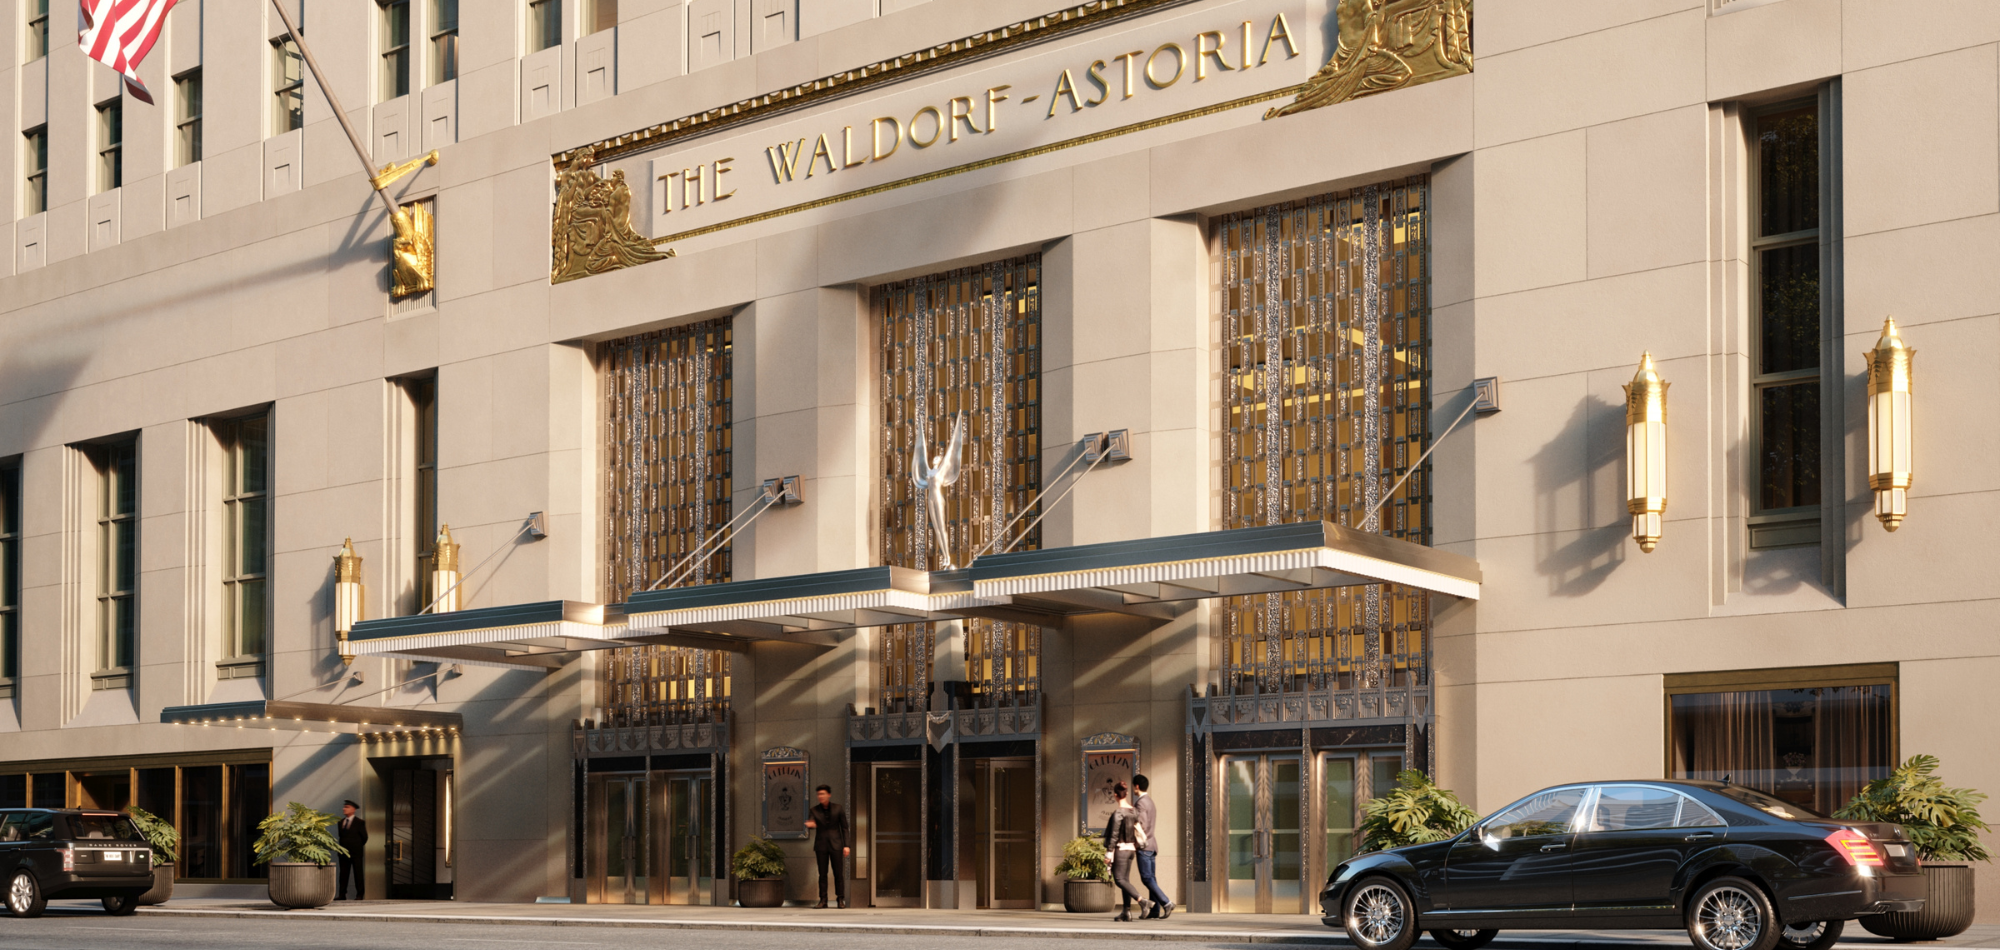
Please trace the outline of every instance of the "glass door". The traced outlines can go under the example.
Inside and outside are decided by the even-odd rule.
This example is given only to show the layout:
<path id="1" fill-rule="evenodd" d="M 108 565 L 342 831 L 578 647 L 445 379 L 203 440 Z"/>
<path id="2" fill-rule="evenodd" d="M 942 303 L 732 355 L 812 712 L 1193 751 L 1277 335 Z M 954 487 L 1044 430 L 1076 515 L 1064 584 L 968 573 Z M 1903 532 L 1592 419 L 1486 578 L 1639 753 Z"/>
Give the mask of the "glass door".
<path id="1" fill-rule="evenodd" d="M 982 758 L 965 760 L 961 789 L 961 825 L 968 833 L 961 863 L 962 873 L 974 879 L 978 907 L 1031 909 L 1037 906 L 1035 846 L 1036 840 L 1035 764 L 1033 759 Z"/>
<path id="2" fill-rule="evenodd" d="M 922 771 L 918 763 L 875 763 L 872 772 L 870 851 L 872 906 L 922 906 L 924 881 L 922 846 Z"/>
<path id="3" fill-rule="evenodd" d="M 714 887 L 713 834 L 713 779 L 706 771 L 663 773 L 663 864 L 666 870 L 663 903 L 706 905 L 713 902 Z"/>
<path id="4" fill-rule="evenodd" d="M 1295 755 L 1254 754 L 1225 756 L 1221 773 L 1224 846 L 1227 872 L 1221 910 L 1233 913 L 1298 913 L 1304 910 L 1303 783 L 1301 760 Z"/>
<path id="5" fill-rule="evenodd" d="M 603 903 L 647 903 L 649 895 L 646 839 L 645 776 L 638 774 L 591 775 L 591 804 L 597 817 L 593 851 L 597 859 L 592 865 L 591 899 Z"/>

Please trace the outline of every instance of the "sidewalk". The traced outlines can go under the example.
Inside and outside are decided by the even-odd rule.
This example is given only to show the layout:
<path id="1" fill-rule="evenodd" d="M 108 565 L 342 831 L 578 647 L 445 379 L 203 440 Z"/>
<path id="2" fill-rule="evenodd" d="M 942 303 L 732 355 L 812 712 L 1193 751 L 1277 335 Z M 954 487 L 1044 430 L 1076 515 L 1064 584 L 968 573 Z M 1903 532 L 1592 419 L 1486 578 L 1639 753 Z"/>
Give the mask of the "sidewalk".
<path id="1" fill-rule="evenodd" d="M 952 937 L 995 936 L 1246 944 L 1349 946 L 1342 932 L 1324 926 L 1317 917 L 1175 913 L 1169 920 L 1117 924 L 1102 916 L 1026 910 L 949 911 L 906 909 L 815 910 L 804 906 L 752 910 L 735 907 L 530 904 L 480 904 L 452 902 L 388 901 L 345 903 L 309 911 L 285 911 L 266 902 L 214 899 L 176 899 L 163 906 L 142 908 L 139 913 L 152 918 L 209 917 L 319 919 L 349 921 L 459 923 L 650 928 L 657 929 L 872 933 Z M 1687 937 L 1680 931 L 1503 931 L 1494 946 L 1583 948 L 1688 947 Z M 1978 925 L 1958 937 L 1927 946 L 2000 949 L 2000 925 Z M 1890 942 L 1850 924 L 1840 946 L 1886 945 Z"/>

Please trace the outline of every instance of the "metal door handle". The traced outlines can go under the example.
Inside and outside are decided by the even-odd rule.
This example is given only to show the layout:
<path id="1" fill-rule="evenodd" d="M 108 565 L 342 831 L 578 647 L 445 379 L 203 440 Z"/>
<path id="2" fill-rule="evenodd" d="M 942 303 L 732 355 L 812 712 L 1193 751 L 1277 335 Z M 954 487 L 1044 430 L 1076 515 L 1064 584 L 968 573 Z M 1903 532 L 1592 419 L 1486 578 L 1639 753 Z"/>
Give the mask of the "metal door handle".
<path id="1" fill-rule="evenodd" d="M 1566 848 L 1566 843 L 1556 843 L 1544 845 L 1539 850 L 1545 853 L 1562 850 Z"/>
<path id="2" fill-rule="evenodd" d="M 1707 840 L 1714 837 L 1713 833 L 1705 832 L 1697 832 L 1686 835 L 1684 840 L 1689 841 Z"/>

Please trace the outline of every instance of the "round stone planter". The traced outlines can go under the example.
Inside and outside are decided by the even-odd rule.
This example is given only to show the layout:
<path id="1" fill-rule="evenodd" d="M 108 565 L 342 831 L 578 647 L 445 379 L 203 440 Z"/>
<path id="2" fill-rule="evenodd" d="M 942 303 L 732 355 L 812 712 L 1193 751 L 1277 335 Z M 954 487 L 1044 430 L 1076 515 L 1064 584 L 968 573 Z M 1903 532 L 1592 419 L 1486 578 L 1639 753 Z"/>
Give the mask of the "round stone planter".
<path id="1" fill-rule="evenodd" d="M 336 889 L 336 867 L 332 864 L 322 867 L 309 863 L 271 862 L 269 866 L 269 896 L 273 903 L 288 909 L 307 909 L 325 906 L 332 902 Z"/>
<path id="2" fill-rule="evenodd" d="M 738 880 L 737 893 L 739 905 L 748 908 L 767 908 L 783 906 L 784 898 L 784 879 L 754 879 L 752 880 Z"/>
<path id="3" fill-rule="evenodd" d="M 1926 865 L 1923 869 L 1927 882 L 1927 898 L 1922 910 L 1871 915 L 1858 918 L 1862 927 L 1872 933 L 1901 942 L 1940 939 L 1960 934 L 1969 928 L 1974 918 L 1974 871 L 1968 864 Z"/>
<path id="4" fill-rule="evenodd" d="M 1064 887 L 1064 906 L 1067 911 L 1073 913 L 1107 913 L 1112 909 L 1114 897 L 1114 886 L 1108 881 L 1068 879 Z"/>
<path id="5" fill-rule="evenodd" d="M 165 904 L 172 896 L 174 881 L 174 865 L 170 863 L 154 864 L 153 871 L 153 886 L 139 897 L 138 903 L 143 906 Z"/>

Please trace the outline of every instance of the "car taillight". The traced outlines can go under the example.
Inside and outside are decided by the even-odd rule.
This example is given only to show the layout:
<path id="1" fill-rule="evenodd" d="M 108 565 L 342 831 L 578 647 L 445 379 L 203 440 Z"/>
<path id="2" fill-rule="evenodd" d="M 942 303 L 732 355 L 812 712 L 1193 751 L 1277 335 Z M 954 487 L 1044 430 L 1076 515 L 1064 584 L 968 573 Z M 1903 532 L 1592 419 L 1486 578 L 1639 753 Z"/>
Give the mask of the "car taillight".
<path id="1" fill-rule="evenodd" d="M 1873 843 L 1864 835 L 1852 829 L 1840 829 L 1827 836 L 1825 840 L 1852 866 L 1865 867 L 1882 867 L 1885 863 L 1880 853 Z"/>
<path id="2" fill-rule="evenodd" d="M 57 849 L 62 859 L 62 870 L 66 872 L 71 872 L 75 870 L 75 852 L 73 848 L 65 848 Z"/>

